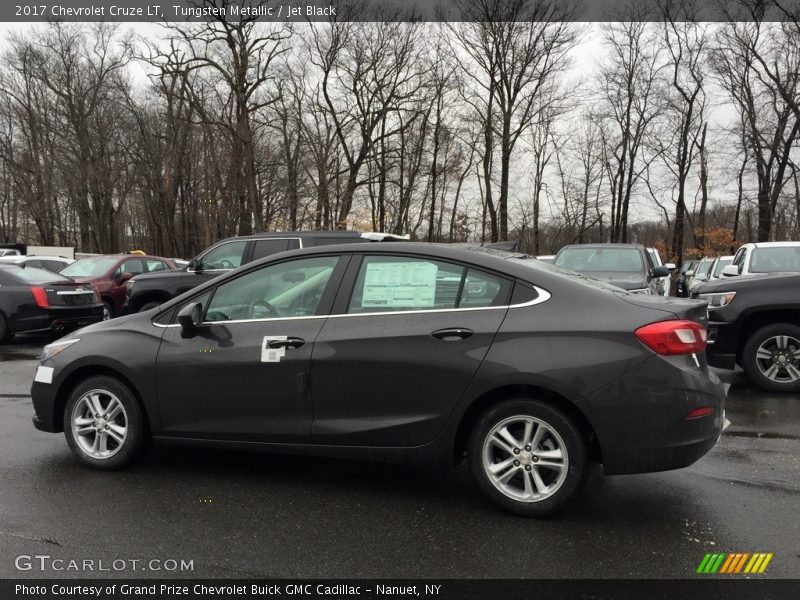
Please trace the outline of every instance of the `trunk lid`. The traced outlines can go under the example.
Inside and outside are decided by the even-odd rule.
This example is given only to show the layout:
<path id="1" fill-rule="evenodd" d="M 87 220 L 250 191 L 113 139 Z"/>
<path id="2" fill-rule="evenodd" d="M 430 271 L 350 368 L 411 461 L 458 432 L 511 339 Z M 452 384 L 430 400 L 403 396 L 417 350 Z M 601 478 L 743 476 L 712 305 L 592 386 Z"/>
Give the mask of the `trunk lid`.
<path id="1" fill-rule="evenodd" d="M 669 297 L 634 294 L 625 295 L 625 301 L 633 305 L 641 307 L 663 311 L 670 314 L 669 316 L 665 315 L 665 319 L 673 316 L 678 319 L 682 319 L 694 321 L 699 323 L 706 327 L 708 323 L 707 312 L 707 302 L 704 300 L 696 300 L 673 297 Z"/>

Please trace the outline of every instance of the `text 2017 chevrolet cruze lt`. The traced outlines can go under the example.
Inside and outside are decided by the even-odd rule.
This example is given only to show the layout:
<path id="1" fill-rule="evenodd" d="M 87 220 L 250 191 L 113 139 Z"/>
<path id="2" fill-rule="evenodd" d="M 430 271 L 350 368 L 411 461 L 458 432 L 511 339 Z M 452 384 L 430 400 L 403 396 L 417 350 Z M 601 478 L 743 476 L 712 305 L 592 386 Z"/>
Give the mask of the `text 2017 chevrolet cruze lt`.
<path id="1" fill-rule="evenodd" d="M 683 468 L 704 455 L 717 441 L 723 424 L 724 387 L 706 366 L 705 302 L 636 295 L 526 257 L 415 244 L 385 246 L 347 245 L 286 252 L 251 264 L 213 280 L 153 310 L 91 326 L 46 347 L 32 387 L 36 428 L 51 432 L 64 431 L 70 448 L 82 462 L 109 470 L 127 465 L 151 438 L 221 446 L 258 448 L 283 452 L 453 466 L 465 457 L 481 489 L 499 505 L 522 515 L 547 515 L 565 506 L 582 489 L 591 460 L 602 462 L 606 475 Z"/>

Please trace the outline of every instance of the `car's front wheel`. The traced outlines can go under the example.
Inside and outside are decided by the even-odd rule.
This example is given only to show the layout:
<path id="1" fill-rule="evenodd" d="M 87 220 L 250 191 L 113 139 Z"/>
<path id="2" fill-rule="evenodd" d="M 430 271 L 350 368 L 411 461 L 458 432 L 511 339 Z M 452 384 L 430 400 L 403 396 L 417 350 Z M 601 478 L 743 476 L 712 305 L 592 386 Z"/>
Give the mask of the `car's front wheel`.
<path id="1" fill-rule="evenodd" d="M 113 305 L 108 301 L 103 301 L 103 320 L 108 320 L 113 319 L 115 315 L 115 311 Z"/>
<path id="2" fill-rule="evenodd" d="M 781 323 L 763 327 L 750 336 L 743 349 L 741 358 L 742 366 L 753 383 L 768 391 L 779 392 L 800 392 L 800 327 L 786 323 Z"/>
<path id="3" fill-rule="evenodd" d="M 137 312 L 144 312 L 152 309 L 157 307 L 161 305 L 161 303 L 156 301 L 149 301 L 142 305 Z"/>
<path id="4" fill-rule="evenodd" d="M 64 415 L 64 433 L 71 451 L 85 464 L 100 469 L 117 469 L 128 465 L 142 449 L 145 435 L 143 413 L 137 401 L 128 387 L 116 379 L 104 375 L 86 379 L 74 388 L 66 404 Z"/>
<path id="5" fill-rule="evenodd" d="M 550 515 L 562 509 L 577 496 L 585 483 L 588 472 L 588 454 L 587 445 L 580 431 L 565 414 L 548 404 L 537 400 L 519 399 L 506 401 L 494 406 L 481 416 L 473 428 L 469 439 L 468 460 L 473 476 L 484 493 L 506 510 L 524 516 L 541 517 Z"/>

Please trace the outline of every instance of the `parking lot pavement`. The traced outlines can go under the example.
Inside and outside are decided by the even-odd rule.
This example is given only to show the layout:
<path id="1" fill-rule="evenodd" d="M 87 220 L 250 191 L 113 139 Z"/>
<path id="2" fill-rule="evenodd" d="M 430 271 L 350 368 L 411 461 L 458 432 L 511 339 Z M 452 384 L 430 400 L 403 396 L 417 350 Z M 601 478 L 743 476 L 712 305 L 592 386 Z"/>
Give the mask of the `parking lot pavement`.
<path id="1" fill-rule="evenodd" d="M 305 577 L 581 577 L 691 577 L 706 552 L 774 552 L 765 576 L 800 578 L 800 544 L 796 533 L 800 514 L 800 397 L 768 395 L 749 387 L 740 374 L 721 373 L 732 384 L 726 409 L 732 424 L 716 447 L 693 467 L 677 471 L 635 476 L 593 477 L 584 497 L 554 519 L 528 520 L 501 513 L 478 493 L 465 467 L 444 472 L 394 466 L 227 451 L 156 447 L 138 466 L 124 472 L 106 473 L 81 468 L 70 456 L 63 437 L 33 430 L 28 389 L 41 345 L 37 340 L 23 340 L 0 350 L 0 577 L 82 576 Z M 44 554 L 63 559 L 193 560 L 194 572 L 19 572 L 14 567 L 16 555 Z"/>

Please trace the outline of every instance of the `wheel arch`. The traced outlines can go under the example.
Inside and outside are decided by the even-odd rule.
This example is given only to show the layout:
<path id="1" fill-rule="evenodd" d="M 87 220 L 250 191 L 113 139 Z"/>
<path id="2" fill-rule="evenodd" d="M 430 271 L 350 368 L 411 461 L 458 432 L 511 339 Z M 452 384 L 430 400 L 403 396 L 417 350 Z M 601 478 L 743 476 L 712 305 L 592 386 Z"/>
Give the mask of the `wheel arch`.
<path id="1" fill-rule="evenodd" d="M 67 402 L 72 391 L 79 383 L 90 377 L 99 376 L 105 376 L 116 379 L 122 383 L 130 390 L 143 413 L 147 436 L 151 435 L 150 415 L 140 393 L 131 380 L 118 370 L 106 365 L 87 365 L 78 368 L 71 372 L 60 384 L 53 405 L 53 425 L 57 433 L 63 430 L 63 417 Z"/>
<path id="2" fill-rule="evenodd" d="M 485 392 L 474 400 L 462 414 L 457 427 L 454 439 L 452 462 L 457 465 L 464 457 L 470 432 L 480 416 L 492 407 L 506 400 L 517 398 L 527 398 L 546 402 L 564 413 L 579 429 L 586 438 L 589 450 L 590 460 L 602 463 L 602 450 L 596 434 L 589 420 L 577 405 L 562 395 L 542 386 L 527 384 L 512 384 L 497 387 Z"/>

